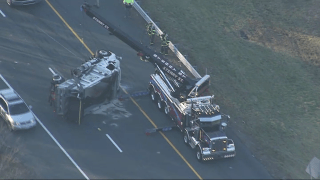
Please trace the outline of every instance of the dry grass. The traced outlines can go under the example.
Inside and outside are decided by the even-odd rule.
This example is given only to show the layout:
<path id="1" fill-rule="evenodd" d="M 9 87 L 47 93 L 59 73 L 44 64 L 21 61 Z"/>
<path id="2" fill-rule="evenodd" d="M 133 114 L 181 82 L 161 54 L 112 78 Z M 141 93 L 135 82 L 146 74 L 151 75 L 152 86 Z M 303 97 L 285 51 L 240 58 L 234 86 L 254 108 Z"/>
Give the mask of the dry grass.
<path id="1" fill-rule="evenodd" d="M 3 122 L 1 119 L 0 124 L 0 179 L 19 179 L 23 178 L 34 177 L 32 172 L 29 168 L 25 166 L 18 160 L 17 155 L 19 152 L 19 148 L 15 147 L 12 147 L 7 143 L 9 139 L 9 133 L 7 126 Z"/>
<path id="2" fill-rule="evenodd" d="M 308 0 L 277 0 L 263 1 L 243 0 L 239 1 L 223 0 L 210 1 L 188 0 L 178 0 L 174 1 L 166 0 L 154 0 L 152 1 L 142 1 L 141 6 L 148 11 L 153 19 L 161 23 L 160 28 L 166 30 L 174 43 L 181 43 L 179 50 L 189 55 L 190 63 L 199 67 L 200 74 L 204 74 L 206 68 L 211 76 L 212 88 L 218 104 L 233 117 L 237 129 L 251 137 L 254 145 L 250 147 L 268 168 L 271 173 L 277 178 L 310 178 L 305 171 L 306 166 L 313 156 L 320 157 L 320 117 L 320 85 L 319 80 L 320 72 L 319 68 L 320 62 L 320 28 L 319 17 L 320 1 Z"/>

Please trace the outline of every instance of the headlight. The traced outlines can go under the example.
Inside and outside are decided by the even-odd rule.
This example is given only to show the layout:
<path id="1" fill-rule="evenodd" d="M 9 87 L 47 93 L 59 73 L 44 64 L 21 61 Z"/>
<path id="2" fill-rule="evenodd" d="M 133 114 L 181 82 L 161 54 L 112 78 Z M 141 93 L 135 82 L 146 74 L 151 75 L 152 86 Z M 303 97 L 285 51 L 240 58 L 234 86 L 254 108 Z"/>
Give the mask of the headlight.
<path id="1" fill-rule="evenodd" d="M 211 149 L 209 148 L 202 148 L 203 151 L 209 151 Z"/>
<path id="2" fill-rule="evenodd" d="M 228 144 L 227 148 L 228 147 L 229 148 L 234 147 L 234 144 Z"/>
<path id="3" fill-rule="evenodd" d="M 30 120 L 32 124 L 33 123 L 35 122 L 35 118 L 33 118 Z"/>

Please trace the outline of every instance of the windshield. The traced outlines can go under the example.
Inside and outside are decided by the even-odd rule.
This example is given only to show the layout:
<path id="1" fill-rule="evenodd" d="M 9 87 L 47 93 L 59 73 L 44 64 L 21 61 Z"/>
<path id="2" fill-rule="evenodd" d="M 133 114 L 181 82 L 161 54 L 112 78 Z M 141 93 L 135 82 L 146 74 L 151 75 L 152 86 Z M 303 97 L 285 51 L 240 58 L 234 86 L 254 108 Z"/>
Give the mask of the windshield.
<path id="1" fill-rule="evenodd" d="M 25 103 L 20 103 L 18 104 L 10 105 L 9 108 L 10 114 L 13 115 L 23 114 L 29 112 L 29 110 Z"/>

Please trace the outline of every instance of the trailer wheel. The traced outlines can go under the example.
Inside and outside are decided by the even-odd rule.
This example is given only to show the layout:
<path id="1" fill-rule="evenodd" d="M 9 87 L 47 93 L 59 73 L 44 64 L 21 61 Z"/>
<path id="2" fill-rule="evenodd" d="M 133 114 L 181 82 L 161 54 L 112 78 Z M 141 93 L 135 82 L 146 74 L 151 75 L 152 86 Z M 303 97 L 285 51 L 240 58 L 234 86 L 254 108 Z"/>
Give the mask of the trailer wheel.
<path id="1" fill-rule="evenodd" d="M 200 147 L 198 147 L 196 153 L 196 157 L 199 162 L 202 162 L 202 156 L 201 152 Z"/>
<path id="2" fill-rule="evenodd" d="M 188 145 L 189 141 L 187 132 L 185 130 L 183 138 L 185 144 Z"/>
<path id="3" fill-rule="evenodd" d="M 164 109 L 164 113 L 167 115 L 168 115 L 170 111 L 170 107 L 165 105 Z"/>
<path id="4" fill-rule="evenodd" d="M 157 101 L 157 105 L 160 111 L 161 110 L 163 109 L 163 104 L 160 97 L 158 95 Z"/>
<path id="5" fill-rule="evenodd" d="M 110 56 L 111 55 L 110 51 L 102 50 L 104 49 L 100 49 L 96 51 L 95 56 L 95 57 L 100 59 L 104 57 L 105 56 Z"/>
<path id="6" fill-rule="evenodd" d="M 156 94 L 153 88 L 151 88 L 150 91 L 150 96 L 152 101 L 155 102 L 156 102 Z"/>

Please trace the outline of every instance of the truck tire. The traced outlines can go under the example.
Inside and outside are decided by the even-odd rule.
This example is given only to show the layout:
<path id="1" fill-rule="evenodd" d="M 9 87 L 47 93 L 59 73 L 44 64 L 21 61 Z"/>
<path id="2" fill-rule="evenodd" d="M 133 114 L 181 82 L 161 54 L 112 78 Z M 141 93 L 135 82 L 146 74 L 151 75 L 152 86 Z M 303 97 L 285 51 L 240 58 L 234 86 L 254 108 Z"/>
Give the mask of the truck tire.
<path id="1" fill-rule="evenodd" d="M 103 49 L 100 49 L 95 52 L 95 57 L 100 59 L 104 57 L 105 56 L 109 56 L 112 54 L 110 52 Z"/>
<path id="2" fill-rule="evenodd" d="M 170 109 L 164 102 L 164 113 L 167 115 L 169 115 Z"/>
<path id="3" fill-rule="evenodd" d="M 196 157 L 199 162 L 202 162 L 202 156 L 200 147 L 198 147 L 196 151 Z"/>
<path id="4" fill-rule="evenodd" d="M 157 96 L 153 88 L 151 86 L 150 91 L 150 96 L 151 100 L 155 103 L 157 99 Z"/>
<path id="5" fill-rule="evenodd" d="M 157 100 L 157 106 L 160 111 L 164 110 L 163 109 L 163 102 L 161 100 L 160 96 L 156 96 L 158 97 Z"/>
<path id="6" fill-rule="evenodd" d="M 189 141 L 187 132 L 185 130 L 183 137 L 184 142 L 187 146 L 189 143 Z"/>

